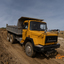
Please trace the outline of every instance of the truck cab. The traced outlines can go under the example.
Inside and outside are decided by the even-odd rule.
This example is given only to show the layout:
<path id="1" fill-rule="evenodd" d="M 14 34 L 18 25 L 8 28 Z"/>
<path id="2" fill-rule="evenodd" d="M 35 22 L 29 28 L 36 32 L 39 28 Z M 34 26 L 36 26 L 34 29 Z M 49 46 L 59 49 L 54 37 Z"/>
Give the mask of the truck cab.
<path id="1" fill-rule="evenodd" d="M 18 25 L 17 23 L 18 28 L 22 27 L 22 35 L 21 33 L 22 37 L 21 35 L 22 40 L 21 38 L 20 43 L 24 45 L 26 54 L 31 57 L 35 55 L 35 52 L 40 52 L 44 53 L 48 56 L 50 53 L 50 56 L 53 52 L 53 54 L 57 54 L 56 53 L 55 49 L 60 47 L 60 44 L 58 44 L 58 34 L 53 33 L 49 32 L 47 32 L 47 23 L 40 19 L 31 18 L 25 17 L 21 17 L 18 21 Z M 15 39 L 18 39 L 19 37 L 20 36 L 17 37 L 18 36 L 14 36 L 18 38 Z M 52 51 L 52 53 L 50 52 Z"/>

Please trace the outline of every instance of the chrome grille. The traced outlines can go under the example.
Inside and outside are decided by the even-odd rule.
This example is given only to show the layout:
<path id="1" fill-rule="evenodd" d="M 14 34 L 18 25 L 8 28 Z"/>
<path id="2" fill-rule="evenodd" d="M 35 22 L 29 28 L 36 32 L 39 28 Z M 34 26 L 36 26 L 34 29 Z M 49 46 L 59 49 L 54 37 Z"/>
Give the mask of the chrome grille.
<path id="1" fill-rule="evenodd" d="M 57 36 L 46 36 L 45 43 L 57 42 Z"/>

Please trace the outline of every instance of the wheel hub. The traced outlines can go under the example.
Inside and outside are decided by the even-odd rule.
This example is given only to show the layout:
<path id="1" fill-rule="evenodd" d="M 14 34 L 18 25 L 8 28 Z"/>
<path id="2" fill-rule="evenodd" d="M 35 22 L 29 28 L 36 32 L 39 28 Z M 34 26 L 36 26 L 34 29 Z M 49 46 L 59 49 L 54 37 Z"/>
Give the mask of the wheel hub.
<path id="1" fill-rule="evenodd" d="M 29 46 L 27 46 L 26 51 L 28 53 L 32 52 L 31 51 L 31 47 Z"/>
<path id="2" fill-rule="evenodd" d="M 9 40 L 9 37 L 7 37 L 7 40 Z"/>
<path id="3" fill-rule="evenodd" d="M 12 38 L 10 38 L 10 42 L 12 42 Z"/>

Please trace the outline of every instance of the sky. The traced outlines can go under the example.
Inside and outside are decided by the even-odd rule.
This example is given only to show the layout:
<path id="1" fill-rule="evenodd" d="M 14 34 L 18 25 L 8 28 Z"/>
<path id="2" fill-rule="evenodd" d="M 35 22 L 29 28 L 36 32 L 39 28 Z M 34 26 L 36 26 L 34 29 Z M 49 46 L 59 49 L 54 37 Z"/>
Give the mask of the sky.
<path id="1" fill-rule="evenodd" d="M 17 25 L 17 22 L 19 18 L 23 16 L 28 17 L 36 18 L 40 19 L 44 19 L 44 20 L 47 24 L 48 29 L 57 29 L 64 30 L 64 0 L 0 0 L 0 27 L 6 27 L 6 24 L 13 25 Z"/>

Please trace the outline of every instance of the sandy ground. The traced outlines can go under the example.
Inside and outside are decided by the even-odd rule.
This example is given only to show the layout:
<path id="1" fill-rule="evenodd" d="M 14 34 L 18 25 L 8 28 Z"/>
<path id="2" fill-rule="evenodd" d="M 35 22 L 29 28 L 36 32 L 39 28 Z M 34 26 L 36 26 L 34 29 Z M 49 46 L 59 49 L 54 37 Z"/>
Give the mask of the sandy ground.
<path id="1" fill-rule="evenodd" d="M 0 64 L 64 64 L 64 58 L 60 59 L 56 59 L 55 57 L 46 58 L 44 55 L 37 53 L 35 57 L 33 58 L 29 57 L 26 55 L 24 50 L 21 45 L 17 42 L 14 44 L 12 44 L 6 40 L 6 33 L 8 33 L 4 30 L 5 31 L 1 30 L 0 31 Z M 57 49 L 57 50 L 60 55 L 64 55 L 64 39 L 60 37 L 59 36 L 58 41 L 61 45 L 61 47 Z"/>

